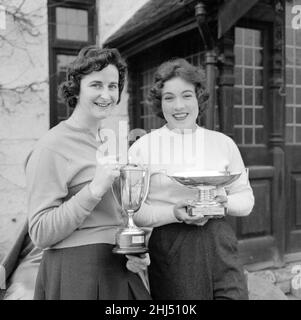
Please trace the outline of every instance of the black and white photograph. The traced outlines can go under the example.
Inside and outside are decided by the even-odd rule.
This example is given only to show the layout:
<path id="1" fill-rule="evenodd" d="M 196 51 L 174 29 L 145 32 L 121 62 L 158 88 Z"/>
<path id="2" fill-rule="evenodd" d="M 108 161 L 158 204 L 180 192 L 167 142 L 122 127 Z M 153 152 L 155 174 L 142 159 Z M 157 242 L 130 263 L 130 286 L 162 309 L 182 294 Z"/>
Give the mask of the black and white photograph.
<path id="1" fill-rule="evenodd" d="M 0 300 L 73 300 L 100 300 L 110 304 L 103 305 L 103 316 L 148 317 L 201 316 L 201 300 L 301 300 L 301 0 L 0 0 Z"/>

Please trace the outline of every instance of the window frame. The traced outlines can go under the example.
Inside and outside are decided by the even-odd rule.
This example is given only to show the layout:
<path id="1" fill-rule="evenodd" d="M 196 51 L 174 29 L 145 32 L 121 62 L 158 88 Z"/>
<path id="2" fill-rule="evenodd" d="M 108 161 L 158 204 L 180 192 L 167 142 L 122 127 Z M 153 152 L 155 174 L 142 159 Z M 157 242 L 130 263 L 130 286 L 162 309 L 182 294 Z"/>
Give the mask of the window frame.
<path id="1" fill-rule="evenodd" d="M 96 0 L 73 0 L 71 1 L 67 0 L 63 1 L 59 0 L 48 0 L 47 7 L 48 5 L 48 17 L 49 61 L 49 90 L 50 112 L 50 128 L 54 126 L 58 123 L 57 107 L 58 87 L 59 84 L 57 80 L 57 55 L 61 54 L 66 55 L 76 55 L 81 48 L 88 45 L 94 45 L 97 41 L 97 11 Z M 56 34 L 56 8 L 59 7 L 74 9 L 80 9 L 88 11 L 88 41 L 79 41 L 63 39 L 57 39 Z"/>

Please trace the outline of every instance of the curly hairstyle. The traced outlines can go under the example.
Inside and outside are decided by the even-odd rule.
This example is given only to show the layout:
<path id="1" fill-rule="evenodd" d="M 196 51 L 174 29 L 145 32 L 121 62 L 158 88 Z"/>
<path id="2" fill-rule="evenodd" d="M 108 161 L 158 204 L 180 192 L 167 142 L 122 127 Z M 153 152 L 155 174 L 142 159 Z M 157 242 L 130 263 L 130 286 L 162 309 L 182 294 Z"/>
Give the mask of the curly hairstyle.
<path id="1" fill-rule="evenodd" d="M 119 90 L 119 95 L 117 105 L 120 101 L 121 95 L 124 85 L 127 70 L 127 66 L 125 62 L 122 58 L 118 50 L 114 48 L 100 48 L 96 46 L 89 46 L 81 49 L 77 57 L 67 68 L 67 80 L 60 84 L 59 89 L 59 96 L 69 107 L 73 108 L 76 106 L 80 90 L 80 84 L 82 77 L 93 72 L 102 70 L 110 64 L 117 67 L 119 75 L 119 80 L 118 84 Z"/>
<path id="2" fill-rule="evenodd" d="M 179 77 L 194 85 L 200 113 L 203 113 L 207 105 L 203 103 L 209 99 L 209 94 L 206 89 L 205 82 L 205 74 L 203 70 L 190 64 L 189 62 L 182 58 L 175 58 L 165 62 L 160 65 L 157 70 L 154 77 L 154 83 L 150 91 L 146 101 L 147 105 L 151 107 L 157 116 L 164 118 L 162 110 L 161 100 L 162 98 L 162 90 L 165 82 L 175 77 Z"/>

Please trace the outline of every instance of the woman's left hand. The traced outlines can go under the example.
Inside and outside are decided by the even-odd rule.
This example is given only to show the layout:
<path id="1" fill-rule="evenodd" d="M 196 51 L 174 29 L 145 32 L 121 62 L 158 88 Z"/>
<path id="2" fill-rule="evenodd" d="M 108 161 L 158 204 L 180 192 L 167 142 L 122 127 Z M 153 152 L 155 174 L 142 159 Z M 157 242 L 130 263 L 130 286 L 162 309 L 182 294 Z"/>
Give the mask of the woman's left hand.
<path id="1" fill-rule="evenodd" d="M 220 204 L 226 208 L 228 203 L 228 201 L 227 196 L 223 195 L 217 195 L 215 198 L 216 201 L 220 203 Z"/>
<path id="2" fill-rule="evenodd" d="M 141 256 L 127 255 L 126 256 L 128 259 L 126 266 L 128 270 L 132 271 L 130 272 L 138 273 L 141 271 L 145 271 L 150 264 L 150 258 L 148 253 L 143 254 L 139 255 Z"/>

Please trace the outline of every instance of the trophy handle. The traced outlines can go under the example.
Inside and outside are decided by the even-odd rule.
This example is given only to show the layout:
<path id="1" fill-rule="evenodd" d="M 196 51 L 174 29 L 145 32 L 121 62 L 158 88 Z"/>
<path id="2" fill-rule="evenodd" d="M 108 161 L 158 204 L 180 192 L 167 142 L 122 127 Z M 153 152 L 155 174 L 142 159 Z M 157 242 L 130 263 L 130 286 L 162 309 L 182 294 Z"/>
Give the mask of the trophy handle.
<path id="1" fill-rule="evenodd" d="M 122 210 L 123 211 L 121 195 L 121 191 L 120 180 L 119 178 L 116 178 L 112 184 L 111 186 L 111 190 L 114 198 L 116 202 Z"/>
<path id="2" fill-rule="evenodd" d="M 166 170 L 163 169 L 151 172 L 151 174 L 149 168 L 145 166 L 143 166 L 146 172 L 146 181 L 144 191 L 144 195 L 141 204 L 144 203 L 148 195 L 150 183 L 151 177 L 156 174 L 166 174 Z"/>

